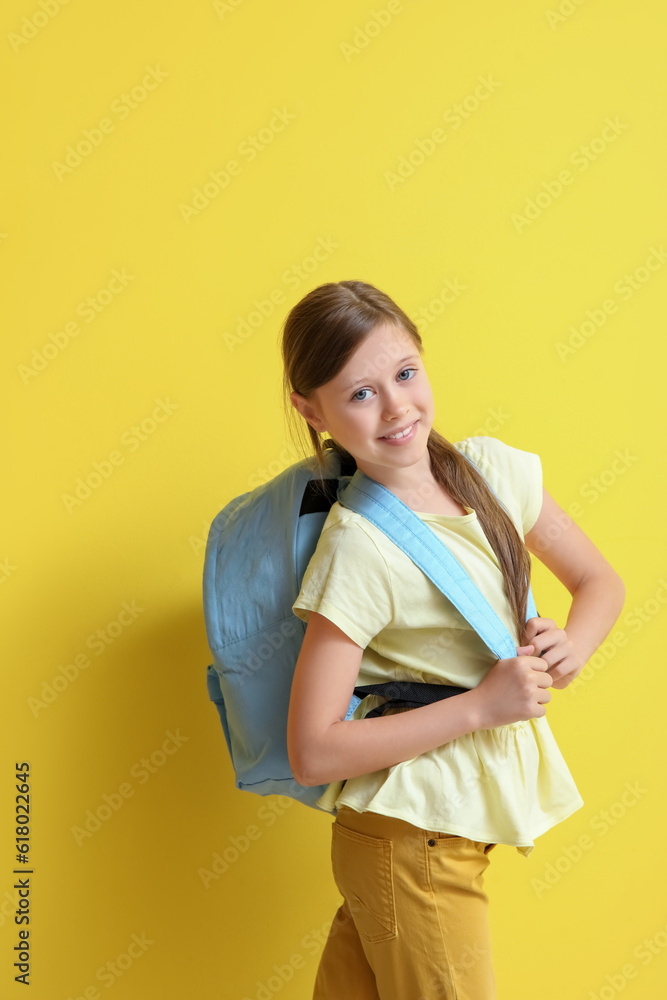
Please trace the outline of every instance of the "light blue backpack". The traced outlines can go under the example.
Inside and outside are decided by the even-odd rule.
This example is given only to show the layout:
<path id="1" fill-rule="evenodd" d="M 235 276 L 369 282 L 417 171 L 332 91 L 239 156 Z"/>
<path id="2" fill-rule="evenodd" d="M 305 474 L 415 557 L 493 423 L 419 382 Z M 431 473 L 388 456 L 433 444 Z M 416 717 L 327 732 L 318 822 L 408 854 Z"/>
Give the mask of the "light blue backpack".
<path id="1" fill-rule="evenodd" d="M 330 446 L 326 452 L 325 492 L 316 484 L 317 468 L 315 456 L 294 464 L 270 481 L 230 501 L 215 518 L 209 531 L 204 561 L 203 590 L 205 625 L 213 662 L 207 669 L 208 694 L 218 710 L 235 775 L 237 788 L 263 795 L 282 794 L 319 809 L 316 803 L 328 786 L 299 786 L 292 774 L 287 754 L 286 729 L 293 674 L 307 625 L 291 611 L 331 505 L 335 500 L 367 518 L 413 559 L 454 605 L 499 660 L 517 655 L 513 637 L 459 563 L 426 523 L 391 492 L 358 469 L 342 467 L 340 454 Z M 346 717 L 350 718 L 364 696 L 379 693 L 394 705 L 415 706 L 463 692 L 463 687 L 391 681 L 384 684 L 355 688 Z M 538 616 L 530 589 L 527 604 L 527 618 Z M 365 716 L 380 715 L 387 701 Z"/>

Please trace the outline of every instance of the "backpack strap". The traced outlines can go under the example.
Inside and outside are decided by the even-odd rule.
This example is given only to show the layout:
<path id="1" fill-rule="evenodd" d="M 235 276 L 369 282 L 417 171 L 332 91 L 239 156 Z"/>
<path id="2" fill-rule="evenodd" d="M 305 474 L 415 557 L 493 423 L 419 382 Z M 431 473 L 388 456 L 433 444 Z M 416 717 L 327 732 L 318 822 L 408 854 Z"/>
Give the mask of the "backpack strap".
<path id="1" fill-rule="evenodd" d="M 382 715 L 389 703 L 394 707 L 416 708 L 448 697 L 467 692 L 469 688 L 446 684 L 432 684 L 408 681 L 391 681 L 389 682 L 354 687 L 354 697 L 357 699 L 352 710 L 348 709 L 346 720 L 351 716 L 361 700 L 368 695 L 379 695 L 388 700 L 365 714 L 364 719 Z"/>
<path id="2" fill-rule="evenodd" d="M 384 486 L 358 469 L 347 483 L 341 483 L 338 492 L 338 502 L 367 518 L 407 554 L 459 611 L 498 659 L 509 658 L 516 655 L 516 646 L 508 630 L 481 592 L 441 539 L 405 504 Z M 369 694 L 379 694 L 387 697 L 396 706 L 415 707 L 468 690 L 451 685 L 429 685 L 418 683 L 393 681 L 386 683 L 356 688 L 345 719 L 352 715 L 362 698 Z M 527 597 L 527 619 L 538 615 L 530 587 Z M 385 702 L 366 716 L 380 715 L 385 706 Z M 496 493 L 492 490 L 498 501 L 507 510 Z"/>
<path id="3" fill-rule="evenodd" d="M 402 501 L 382 485 L 358 469 L 349 482 L 338 491 L 338 502 L 365 517 L 381 530 L 400 548 L 404 551 L 454 605 L 495 655 L 500 659 L 515 656 L 516 648 L 509 631 L 458 561 L 437 535 Z M 529 589 L 527 612 L 534 610 L 534 600 Z"/>

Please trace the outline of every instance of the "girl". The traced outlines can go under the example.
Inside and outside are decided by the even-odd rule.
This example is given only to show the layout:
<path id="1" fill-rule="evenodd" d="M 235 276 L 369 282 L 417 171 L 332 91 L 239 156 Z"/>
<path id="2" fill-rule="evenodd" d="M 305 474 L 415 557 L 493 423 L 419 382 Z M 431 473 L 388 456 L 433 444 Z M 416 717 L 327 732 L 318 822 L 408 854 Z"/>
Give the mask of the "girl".
<path id="1" fill-rule="evenodd" d="M 449 548 L 515 638 L 517 656 L 500 661 L 425 574 L 371 522 L 336 502 L 332 505 L 292 611 L 308 623 L 292 684 L 287 733 L 290 766 L 300 785 L 328 785 L 317 805 L 336 813 L 332 829 L 333 876 L 344 901 L 335 915 L 316 978 L 313 1000 L 493 1000 L 495 987 L 483 876 L 496 843 L 512 845 L 527 858 L 536 838 L 584 805 L 545 719 L 550 687 L 562 689 L 573 681 L 619 617 L 625 594 L 623 582 L 594 545 L 542 487 L 540 458 L 490 437 L 473 437 L 453 445 L 434 429 L 434 400 L 422 358 L 423 344 L 415 324 L 385 293 L 362 281 L 341 281 L 317 286 L 289 312 L 282 334 L 286 412 L 304 417 L 316 455 L 323 460 L 323 439 L 410 507 Z M 418 708 L 393 707 L 378 695 L 365 697 L 350 720 L 344 719 L 355 686 L 392 680 L 458 685 L 470 690 Z M 563 582 L 573 598 L 565 630 L 546 617 L 526 619 L 531 551 Z M 388 706 L 379 717 L 363 718 L 381 703 Z"/>

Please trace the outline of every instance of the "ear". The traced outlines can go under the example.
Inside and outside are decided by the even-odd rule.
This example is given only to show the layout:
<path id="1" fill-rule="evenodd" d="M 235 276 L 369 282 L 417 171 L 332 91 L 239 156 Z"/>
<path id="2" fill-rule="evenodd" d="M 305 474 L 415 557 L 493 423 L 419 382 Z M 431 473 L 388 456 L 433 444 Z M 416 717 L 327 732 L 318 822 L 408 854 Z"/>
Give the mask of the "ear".
<path id="1" fill-rule="evenodd" d="M 318 408 L 311 403 L 304 397 L 296 392 L 292 392 L 290 395 L 291 402 L 304 418 L 314 429 L 320 433 L 325 432 L 327 428 L 325 422 L 320 415 Z"/>

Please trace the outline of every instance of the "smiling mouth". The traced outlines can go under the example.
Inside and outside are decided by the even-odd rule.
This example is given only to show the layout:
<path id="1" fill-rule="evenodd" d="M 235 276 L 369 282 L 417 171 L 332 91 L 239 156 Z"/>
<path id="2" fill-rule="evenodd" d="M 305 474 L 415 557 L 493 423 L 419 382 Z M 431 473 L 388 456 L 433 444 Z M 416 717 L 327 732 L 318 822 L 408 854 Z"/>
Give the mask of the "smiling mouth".
<path id="1" fill-rule="evenodd" d="M 394 432 L 393 434 L 383 436 L 379 439 L 384 440 L 399 440 L 403 437 L 409 436 L 413 428 L 418 421 L 415 420 L 409 425 L 401 431 Z"/>

